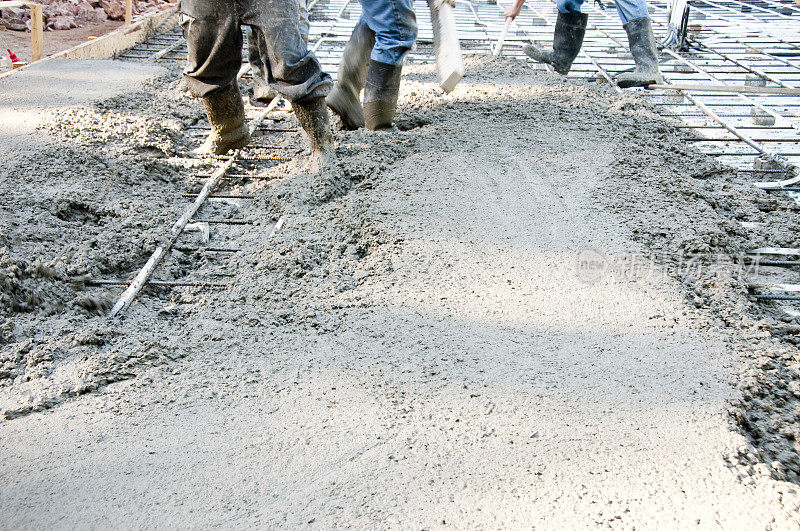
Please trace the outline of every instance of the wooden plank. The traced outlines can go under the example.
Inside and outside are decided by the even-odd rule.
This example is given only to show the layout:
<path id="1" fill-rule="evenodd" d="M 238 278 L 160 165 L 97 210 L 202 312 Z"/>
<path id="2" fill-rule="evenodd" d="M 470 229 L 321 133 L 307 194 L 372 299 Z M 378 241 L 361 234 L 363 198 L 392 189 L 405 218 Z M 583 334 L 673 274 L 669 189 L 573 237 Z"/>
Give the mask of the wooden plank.
<path id="1" fill-rule="evenodd" d="M 758 248 L 747 252 L 748 255 L 756 255 L 760 254 L 767 255 L 794 256 L 800 256 L 800 249 L 796 248 L 770 247 L 766 247 L 762 248 Z"/>
<path id="2" fill-rule="evenodd" d="M 131 25 L 132 21 L 133 7 L 133 0 L 126 0 L 125 9 L 125 24 L 126 26 Z"/>
<path id="3" fill-rule="evenodd" d="M 456 24 L 452 6 L 441 0 L 427 0 L 430 11 L 433 28 L 433 38 L 437 67 L 438 81 L 443 91 L 449 94 L 464 76 L 464 71 L 459 40 L 456 29 Z"/>
<path id="4" fill-rule="evenodd" d="M 746 86 L 722 85 L 688 84 L 651 84 L 645 88 L 651 89 L 672 90 L 697 91 L 727 93 L 768 94 L 766 95 L 800 95 L 800 88 L 774 87 Z"/>
<path id="5" fill-rule="evenodd" d="M 501 53 L 508 32 L 513 19 L 509 17 L 506 21 L 505 25 L 498 39 L 496 46 L 494 47 L 493 54 L 494 57 L 498 57 Z"/>
<path id="6" fill-rule="evenodd" d="M 31 44 L 32 62 L 40 60 L 43 55 L 43 27 L 42 8 L 41 4 L 36 3 L 23 0 L 17 0 L 13 1 L 0 1 L 0 9 L 15 7 L 27 7 L 30 9 L 31 27 Z"/>
<path id="7" fill-rule="evenodd" d="M 32 62 L 41 60 L 43 56 L 43 20 L 42 7 L 40 4 L 30 3 L 31 33 L 31 48 Z"/>
<path id="8" fill-rule="evenodd" d="M 769 284 L 755 283 L 751 283 L 747 286 L 753 290 L 774 290 L 782 292 L 796 293 L 800 293 L 800 284 Z"/>
<path id="9" fill-rule="evenodd" d="M 54 59 L 108 59 L 143 42 L 158 32 L 167 30 L 178 24 L 179 5 L 167 11 L 154 13 L 141 19 L 129 26 L 125 26 L 104 36 L 89 41 L 42 59 L 39 63 Z M 0 74 L 0 78 L 10 75 L 29 67 L 29 64 L 18 69 Z"/>
<path id="10" fill-rule="evenodd" d="M 177 16 L 174 21 L 168 20 L 177 14 L 178 9 L 174 8 L 164 12 L 155 13 L 134 23 L 129 26 L 125 26 L 106 35 L 81 44 L 49 57 L 55 59 L 106 59 L 135 46 L 144 41 L 155 33 L 156 29 L 165 30 L 177 24 Z"/>

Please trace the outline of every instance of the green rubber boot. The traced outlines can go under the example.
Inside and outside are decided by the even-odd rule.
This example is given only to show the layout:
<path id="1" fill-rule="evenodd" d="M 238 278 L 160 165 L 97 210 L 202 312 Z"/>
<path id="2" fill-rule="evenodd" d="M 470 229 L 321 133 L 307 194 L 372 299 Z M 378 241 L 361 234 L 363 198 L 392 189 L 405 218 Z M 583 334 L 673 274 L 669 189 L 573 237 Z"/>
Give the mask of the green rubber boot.
<path id="1" fill-rule="evenodd" d="M 203 98 L 211 130 L 205 142 L 195 153 L 199 155 L 223 155 L 231 150 L 245 147 L 250 141 L 249 130 L 245 122 L 245 111 L 238 83 L 234 83 Z"/>
<path id="2" fill-rule="evenodd" d="M 366 128 L 373 130 L 387 129 L 393 126 L 393 119 L 395 115 L 402 69 L 402 65 L 393 65 L 371 60 L 368 71 L 364 91 L 364 111 Z"/>
<path id="3" fill-rule="evenodd" d="M 345 48 L 343 57 L 339 68 L 337 81 L 326 99 L 326 103 L 341 119 L 345 129 L 354 130 L 365 126 L 364 115 L 360 100 L 360 95 L 365 83 L 369 63 L 369 59 L 375 40 L 375 33 L 365 24 L 359 23 L 354 29 L 350 39 Z"/>

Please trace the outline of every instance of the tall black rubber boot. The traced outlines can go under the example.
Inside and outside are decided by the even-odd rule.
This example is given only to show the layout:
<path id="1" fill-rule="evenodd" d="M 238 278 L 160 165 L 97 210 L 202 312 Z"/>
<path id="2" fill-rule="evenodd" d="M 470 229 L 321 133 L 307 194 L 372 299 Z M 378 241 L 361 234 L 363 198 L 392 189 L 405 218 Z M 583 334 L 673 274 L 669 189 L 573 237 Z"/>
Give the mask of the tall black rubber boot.
<path id="1" fill-rule="evenodd" d="M 360 23 L 355 27 L 345 48 L 342 60 L 339 67 L 337 81 L 326 99 L 327 106 L 340 117 L 345 128 L 352 130 L 364 127 L 365 121 L 363 110 L 360 101 L 360 94 L 364 86 L 368 70 L 371 52 L 375 42 L 375 34 L 366 24 Z"/>
<path id="2" fill-rule="evenodd" d="M 366 128 L 373 130 L 391 128 L 396 109 L 402 69 L 402 65 L 393 65 L 371 60 L 369 66 L 364 91 L 364 112 Z"/>
<path id="3" fill-rule="evenodd" d="M 657 49 L 649 17 L 641 17 L 632 20 L 623 26 L 627 32 L 630 50 L 636 64 L 635 71 L 619 74 L 616 79 L 618 86 L 622 88 L 645 86 L 652 84 L 663 84 L 664 80 L 659 71 Z"/>
<path id="4" fill-rule="evenodd" d="M 245 147 L 250 141 L 249 129 L 245 123 L 245 111 L 238 84 L 235 80 L 232 84 L 203 98 L 204 103 L 211 128 L 209 135 L 204 143 L 195 153 L 199 155 L 211 154 L 216 155 L 223 155 L 231 150 Z"/>
<path id="5" fill-rule="evenodd" d="M 331 132 L 327 108 L 324 98 L 321 97 L 301 102 L 296 102 L 292 104 L 294 112 L 301 126 L 309 137 L 311 152 L 311 171 L 319 171 L 333 159 L 334 155 L 333 137 Z"/>
<path id="6" fill-rule="evenodd" d="M 536 61 L 549 64 L 560 74 L 565 75 L 570 71 L 573 62 L 580 51 L 584 38 L 588 21 L 588 14 L 578 12 L 566 13 L 559 12 L 556 23 L 554 33 L 553 50 L 546 50 L 530 44 L 523 47 L 523 52 Z"/>

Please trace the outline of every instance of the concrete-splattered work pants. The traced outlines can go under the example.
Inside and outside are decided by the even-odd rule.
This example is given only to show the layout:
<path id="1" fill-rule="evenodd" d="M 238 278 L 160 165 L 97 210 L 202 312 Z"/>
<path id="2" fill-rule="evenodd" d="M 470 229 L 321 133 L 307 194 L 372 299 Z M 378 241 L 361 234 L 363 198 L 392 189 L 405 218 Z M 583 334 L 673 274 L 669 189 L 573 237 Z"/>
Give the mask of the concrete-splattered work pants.
<path id="1" fill-rule="evenodd" d="M 258 39 L 255 38 L 251 30 L 248 36 L 249 40 L 248 55 L 252 75 L 261 79 L 266 83 L 267 76 L 261 56 L 262 54 Z M 306 0 L 296 0 L 299 12 L 299 30 L 304 43 L 308 44 L 310 28 L 309 17 Z"/>
<path id="2" fill-rule="evenodd" d="M 188 62 L 184 72 L 190 92 L 196 97 L 203 97 L 233 83 L 240 68 L 243 39 L 241 25 L 249 25 L 258 44 L 269 83 L 292 103 L 326 96 L 332 85 L 331 77 L 323 72 L 317 59 L 307 48 L 301 37 L 298 25 L 298 6 L 296 0 L 183 0 L 181 4 L 182 25 L 188 48 Z"/>

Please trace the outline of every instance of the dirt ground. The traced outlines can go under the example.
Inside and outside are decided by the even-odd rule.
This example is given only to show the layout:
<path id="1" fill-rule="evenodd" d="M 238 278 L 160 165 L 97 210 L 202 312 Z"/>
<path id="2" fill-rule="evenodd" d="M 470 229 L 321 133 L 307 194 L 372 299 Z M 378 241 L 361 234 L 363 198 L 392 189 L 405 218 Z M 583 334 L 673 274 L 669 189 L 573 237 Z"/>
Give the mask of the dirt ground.
<path id="1" fill-rule="evenodd" d="M 99 37 L 117 29 L 123 25 L 123 21 L 114 21 L 110 20 L 102 22 L 86 22 L 83 26 L 69 30 L 55 31 L 46 31 L 43 36 L 43 52 L 45 57 L 86 42 L 91 37 Z M 7 29 L 0 29 L 0 51 L 7 54 L 6 49 L 11 49 L 22 61 L 31 62 L 31 32 L 12 31 Z"/>
<path id="2" fill-rule="evenodd" d="M 198 187 L 193 175 L 209 169 L 184 155 L 197 142 L 188 129 L 204 122 L 202 107 L 183 93 L 177 70 L 127 69 L 98 94 L 41 105 L 34 123 L 16 107 L 2 110 L 7 122 L 34 124 L 7 129 L 8 142 L 29 146 L 23 154 L 3 154 L 0 188 L 0 363 L 0 444 L 5 526 L 244 526 L 473 527 L 559 526 L 796 528 L 800 524 L 799 389 L 796 322 L 749 299 L 738 257 L 760 244 L 798 246 L 798 205 L 779 196 L 769 196 L 680 141 L 678 132 L 633 95 L 618 95 L 603 85 L 569 82 L 518 63 L 471 58 L 466 80 L 449 96 L 439 93 L 430 64 L 406 68 L 396 132 L 337 132 L 338 165 L 319 177 L 304 173 L 300 132 L 271 137 L 270 146 L 301 157 L 266 171 L 266 180 L 233 182 L 225 191 L 250 194 L 253 200 L 210 204 L 202 216 L 245 219 L 253 225 L 213 229 L 210 243 L 241 248 L 237 254 L 172 253 L 158 278 L 226 282 L 228 289 L 151 290 L 118 322 L 102 315 L 121 290 L 87 286 L 90 278 L 124 278 L 141 266 L 187 204 L 180 194 Z M 287 223 L 267 238 L 281 215 Z"/>

